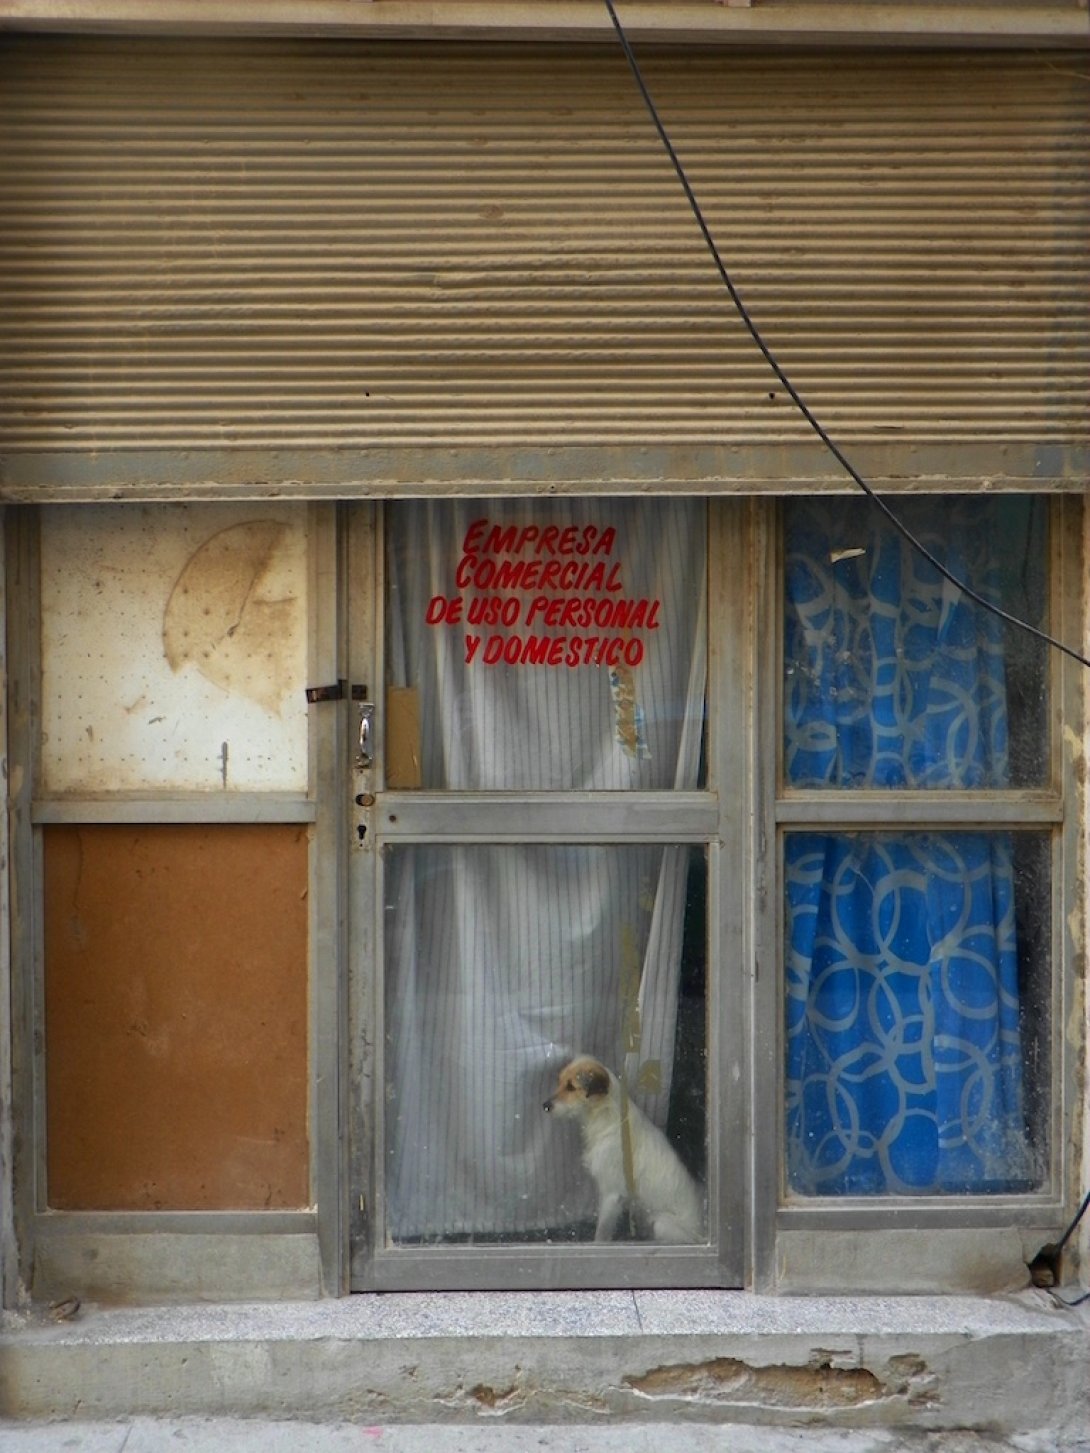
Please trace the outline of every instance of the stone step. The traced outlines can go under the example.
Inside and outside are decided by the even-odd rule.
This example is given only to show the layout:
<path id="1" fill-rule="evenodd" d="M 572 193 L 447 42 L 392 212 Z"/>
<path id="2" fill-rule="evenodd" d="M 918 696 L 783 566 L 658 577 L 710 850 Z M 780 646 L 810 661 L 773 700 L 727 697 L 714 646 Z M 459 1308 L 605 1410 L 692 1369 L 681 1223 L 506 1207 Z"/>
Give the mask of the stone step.
<path id="1" fill-rule="evenodd" d="M 345 1421 L 354 1425 L 471 1424 L 481 1430 L 508 1425 L 733 1425 L 811 1430 L 957 1430 L 1076 1439 L 1090 1431 L 1090 1319 L 1085 1308 L 1066 1311 L 1038 1290 L 1005 1297 L 775 1298 L 730 1291 L 372 1294 L 325 1302 L 128 1308 L 85 1307 L 64 1321 L 43 1314 L 7 1314 L 0 1331 L 0 1416 L 89 1420 L 167 1416 Z"/>

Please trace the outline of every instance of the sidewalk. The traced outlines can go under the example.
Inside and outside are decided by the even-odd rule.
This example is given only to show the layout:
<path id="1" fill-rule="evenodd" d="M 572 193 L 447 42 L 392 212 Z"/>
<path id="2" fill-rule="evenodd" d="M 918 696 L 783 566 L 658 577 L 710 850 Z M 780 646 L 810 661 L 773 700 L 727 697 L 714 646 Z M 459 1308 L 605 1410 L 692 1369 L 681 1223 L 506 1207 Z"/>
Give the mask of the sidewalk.
<path id="1" fill-rule="evenodd" d="M 450 1424 L 404 1425 L 184 1418 L 175 1420 L 136 1418 L 114 1422 L 0 1423 L 0 1453 L 1090 1453 L 1090 1429 L 1085 1440 L 1059 1443 L 1046 1435 L 1023 1435 L 1006 1442 L 975 1433 L 949 1431 L 926 1433 L 891 1430 L 846 1431 L 841 1429 L 755 1427 L 750 1425 L 665 1424 L 510 1426 L 489 1428 Z"/>

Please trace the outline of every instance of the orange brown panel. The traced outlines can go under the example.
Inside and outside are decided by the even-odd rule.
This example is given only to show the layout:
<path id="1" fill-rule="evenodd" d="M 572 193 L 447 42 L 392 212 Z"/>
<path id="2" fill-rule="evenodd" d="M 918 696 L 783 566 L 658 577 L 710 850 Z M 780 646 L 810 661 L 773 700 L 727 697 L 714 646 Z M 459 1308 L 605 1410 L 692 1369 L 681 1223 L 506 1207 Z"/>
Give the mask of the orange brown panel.
<path id="1" fill-rule="evenodd" d="M 307 1116 L 307 832 L 296 825 L 130 826 L 52 826 L 45 830 L 45 979 L 49 1206 L 59 1209 L 262 1209 L 300 1207 L 309 1202 Z"/>

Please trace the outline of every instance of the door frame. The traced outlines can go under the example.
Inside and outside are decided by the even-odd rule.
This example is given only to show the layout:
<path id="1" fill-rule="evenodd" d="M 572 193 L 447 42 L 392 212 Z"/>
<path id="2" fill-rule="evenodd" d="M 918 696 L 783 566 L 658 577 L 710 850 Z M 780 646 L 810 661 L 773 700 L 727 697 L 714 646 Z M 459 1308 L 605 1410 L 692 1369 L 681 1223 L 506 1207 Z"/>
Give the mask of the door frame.
<path id="1" fill-rule="evenodd" d="M 347 1055 L 350 1158 L 350 1283 L 351 1290 L 697 1286 L 740 1286 L 747 1283 L 744 1222 L 749 1176 L 720 1170 L 746 1165 L 750 962 L 748 954 L 751 796 L 750 507 L 742 500 L 707 501 L 708 611 L 708 663 L 707 788 L 692 791 L 526 793 L 384 789 L 384 510 L 381 502 L 350 505 L 346 529 L 348 682 L 374 706 L 372 766 L 360 766 L 354 739 L 359 703 L 350 702 L 345 764 L 347 885 L 349 1042 Z M 383 1222 L 383 1063 L 382 924 L 384 847 L 425 841 L 455 843 L 686 843 L 707 845 L 708 1196 L 711 1237 L 708 1247 L 567 1243 L 561 1248 L 525 1244 L 396 1248 L 380 1244 Z M 534 829 L 524 829 L 532 804 Z"/>

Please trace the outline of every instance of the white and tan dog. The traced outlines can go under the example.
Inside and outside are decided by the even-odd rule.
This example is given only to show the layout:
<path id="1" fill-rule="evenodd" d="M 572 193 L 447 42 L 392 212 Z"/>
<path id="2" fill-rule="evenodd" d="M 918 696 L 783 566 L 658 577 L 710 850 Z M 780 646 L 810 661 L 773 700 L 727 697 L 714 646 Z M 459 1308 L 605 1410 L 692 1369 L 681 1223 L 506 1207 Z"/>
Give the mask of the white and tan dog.
<path id="1" fill-rule="evenodd" d="M 627 1111 L 632 1163 L 632 1188 L 628 1184 L 624 1164 L 621 1087 L 614 1073 L 592 1057 L 580 1056 L 562 1068 L 556 1092 L 543 1104 L 546 1112 L 580 1121 L 583 1138 L 583 1162 L 596 1184 L 599 1202 L 595 1241 L 612 1240 L 625 1207 L 630 1206 L 637 1224 L 648 1228 L 654 1240 L 666 1243 L 697 1243 L 704 1239 L 701 1193 L 663 1134 L 629 1098 Z"/>

